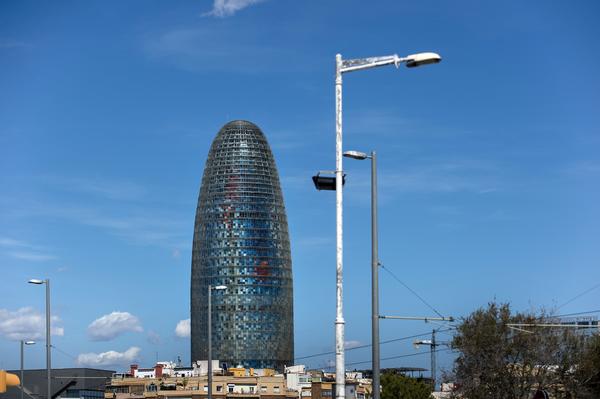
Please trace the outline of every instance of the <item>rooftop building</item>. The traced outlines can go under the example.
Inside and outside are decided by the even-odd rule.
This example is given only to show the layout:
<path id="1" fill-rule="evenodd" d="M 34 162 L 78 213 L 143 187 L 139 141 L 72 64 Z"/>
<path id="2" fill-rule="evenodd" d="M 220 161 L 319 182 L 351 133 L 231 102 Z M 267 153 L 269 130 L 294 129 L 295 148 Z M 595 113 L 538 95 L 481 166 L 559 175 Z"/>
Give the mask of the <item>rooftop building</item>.
<path id="1" fill-rule="evenodd" d="M 93 399 L 103 398 L 105 387 L 114 373 L 112 370 L 107 370 L 87 368 L 62 368 L 64 369 L 53 368 L 51 375 L 51 391 L 52 399 L 61 398 L 70 398 Z M 46 399 L 47 395 L 47 378 L 46 369 L 29 369 L 24 371 L 23 386 L 24 399 Z M 21 399 L 21 391 L 19 386 L 8 389 L 6 393 L 1 394 L 0 398 L 5 399 Z M 9 372 L 20 376 L 20 370 L 7 370 Z"/>

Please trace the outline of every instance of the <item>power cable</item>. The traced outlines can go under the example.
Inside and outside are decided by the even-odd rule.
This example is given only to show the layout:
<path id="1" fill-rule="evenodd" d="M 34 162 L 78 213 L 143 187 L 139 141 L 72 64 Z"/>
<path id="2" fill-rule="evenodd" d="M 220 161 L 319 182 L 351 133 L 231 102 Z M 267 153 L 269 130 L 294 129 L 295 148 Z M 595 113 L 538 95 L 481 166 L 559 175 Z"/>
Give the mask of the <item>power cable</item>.
<path id="1" fill-rule="evenodd" d="M 51 345 L 51 349 L 52 348 L 56 350 L 62 354 L 67 356 L 74 360 L 76 360 L 78 359 L 74 356 L 62 350 L 54 345 Z"/>
<path id="2" fill-rule="evenodd" d="M 560 309 L 568 304 L 569 304 L 582 296 L 594 290 L 599 287 L 600 287 L 600 282 L 592 287 L 586 290 L 572 298 L 558 307 L 557 309 Z"/>
<path id="3" fill-rule="evenodd" d="M 573 316 L 589 314 L 600 313 L 600 310 L 594 310 L 592 311 L 578 312 L 565 314 L 557 315 L 551 315 L 544 318 L 556 318 L 560 317 Z"/>
<path id="4" fill-rule="evenodd" d="M 389 360 L 391 360 L 401 358 L 417 356 L 424 355 L 430 355 L 432 351 L 422 351 L 424 352 L 419 352 L 410 354 L 406 354 L 394 356 L 379 359 L 382 361 Z M 371 363 L 371 359 L 367 361 L 363 361 L 357 362 L 346 363 L 346 367 L 347 366 L 362 364 Z M 434 353 L 443 352 L 453 351 L 453 349 L 449 348 L 446 348 L 442 349 L 438 349 L 434 351 Z M 326 369 L 330 369 L 336 367 L 334 366 L 328 366 L 330 367 L 326 367 Z"/>
<path id="5" fill-rule="evenodd" d="M 436 313 L 439 316 L 443 318 L 444 316 L 439 312 L 423 298 L 406 284 L 402 281 L 393 273 L 386 267 L 381 263 L 380 262 L 380 266 L 387 272 L 397 281 L 413 294 L 423 303 Z"/>
<path id="6" fill-rule="evenodd" d="M 380 341 L 380 345 L 416 338 L 424 336 L 427 336 L 431 334 L 431 332 L 427 332 L 418 334 L 398 338 L 382 341 Z M 294 360 L 299 360 L 317 357 L 322 356 L 335 354 L 335 351 L 330 351 L 314 354 L 304 356 L 295 358 Z M 370 344 L 362 345 L 350 348 L 345 349 L 346 353 L 348 351 L 370 347 L 373 346 Z M 456 328 L 449 328 L 445 330 L 438 330 L 439 332 L 443 332 L 450 331 Z"/>

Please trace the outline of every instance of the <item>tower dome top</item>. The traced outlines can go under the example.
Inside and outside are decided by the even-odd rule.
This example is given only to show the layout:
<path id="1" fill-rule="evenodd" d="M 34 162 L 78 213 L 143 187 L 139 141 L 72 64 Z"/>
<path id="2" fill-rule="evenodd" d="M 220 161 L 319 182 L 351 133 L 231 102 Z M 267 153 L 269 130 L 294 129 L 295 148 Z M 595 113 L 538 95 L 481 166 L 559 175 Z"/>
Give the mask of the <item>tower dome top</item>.
<path id="1" fill-rule="evenodd" d="M 248 127 L 261 130 L 260 129 L 257 125 L 249 121 L 245 120 L 233 120 L 228 122 L 224 125 L 222 129 L 224 128 L 228 128 L 235 127 L 235 128 Z"/>

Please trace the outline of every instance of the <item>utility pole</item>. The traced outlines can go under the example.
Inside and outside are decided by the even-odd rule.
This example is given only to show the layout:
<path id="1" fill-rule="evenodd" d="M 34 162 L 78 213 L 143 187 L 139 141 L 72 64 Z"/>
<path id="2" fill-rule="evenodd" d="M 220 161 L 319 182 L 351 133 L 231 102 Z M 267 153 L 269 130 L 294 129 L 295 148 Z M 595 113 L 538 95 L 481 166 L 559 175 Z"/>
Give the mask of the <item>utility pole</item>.
<path id="1" fill-rule="evenodd" d="M 430 349 L 431 355 L 431 376 L 433 389 L 435 392 L 436 384 L 436 346 L 437 346 L 435 333 L 437 332 L 433 328 L 432 332 L 432 336 Z"/>

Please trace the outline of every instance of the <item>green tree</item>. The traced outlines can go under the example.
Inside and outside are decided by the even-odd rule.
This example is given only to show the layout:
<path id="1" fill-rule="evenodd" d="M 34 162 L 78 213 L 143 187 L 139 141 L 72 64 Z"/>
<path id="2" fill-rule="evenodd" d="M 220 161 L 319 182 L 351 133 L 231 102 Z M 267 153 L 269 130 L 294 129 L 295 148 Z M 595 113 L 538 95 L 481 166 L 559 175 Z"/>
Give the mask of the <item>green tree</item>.
<path id="1" fill-rule="evenodd" d="M 382 388 L 381 399 L 430 399 L 432 390 L 430 385 L 424 383 L 408 377 L 391 373 L 386 373 L 381 376 L 381 384 Z"/>
<path id="2" fill-rule="evenodd" d="M 600 398 L 600 335 L 596 334 L 588 340 L 575 373 L 578 381 L 581 383 L 583 393 L 582 397 L 596 398 Z"/>
<path id="3" fill-rule="evenodd" d="M 529 399 L 534 391 L 541 389 L 547 390 L 556 398 L 583 398 L 599 396 L 587 396 L 583 374 L 591 377 L 587 385 L 593 386 L 594 366 L 593 346 L 588 344 L 586 336 L 571 329 L 542 327 L 512 328 L 508 325 L 512 323 L 535 324 L 544 324 L 551 320 L 546 314 L 537 315 L 525 313 L 512 313 L 508 304 L 489 303 L 487 307 L 478 309 L 462 321 L 452 342 L 453 348 L 459 352 L 454 371 L 459 388 L 457 394 L 470 399 Z"/>

